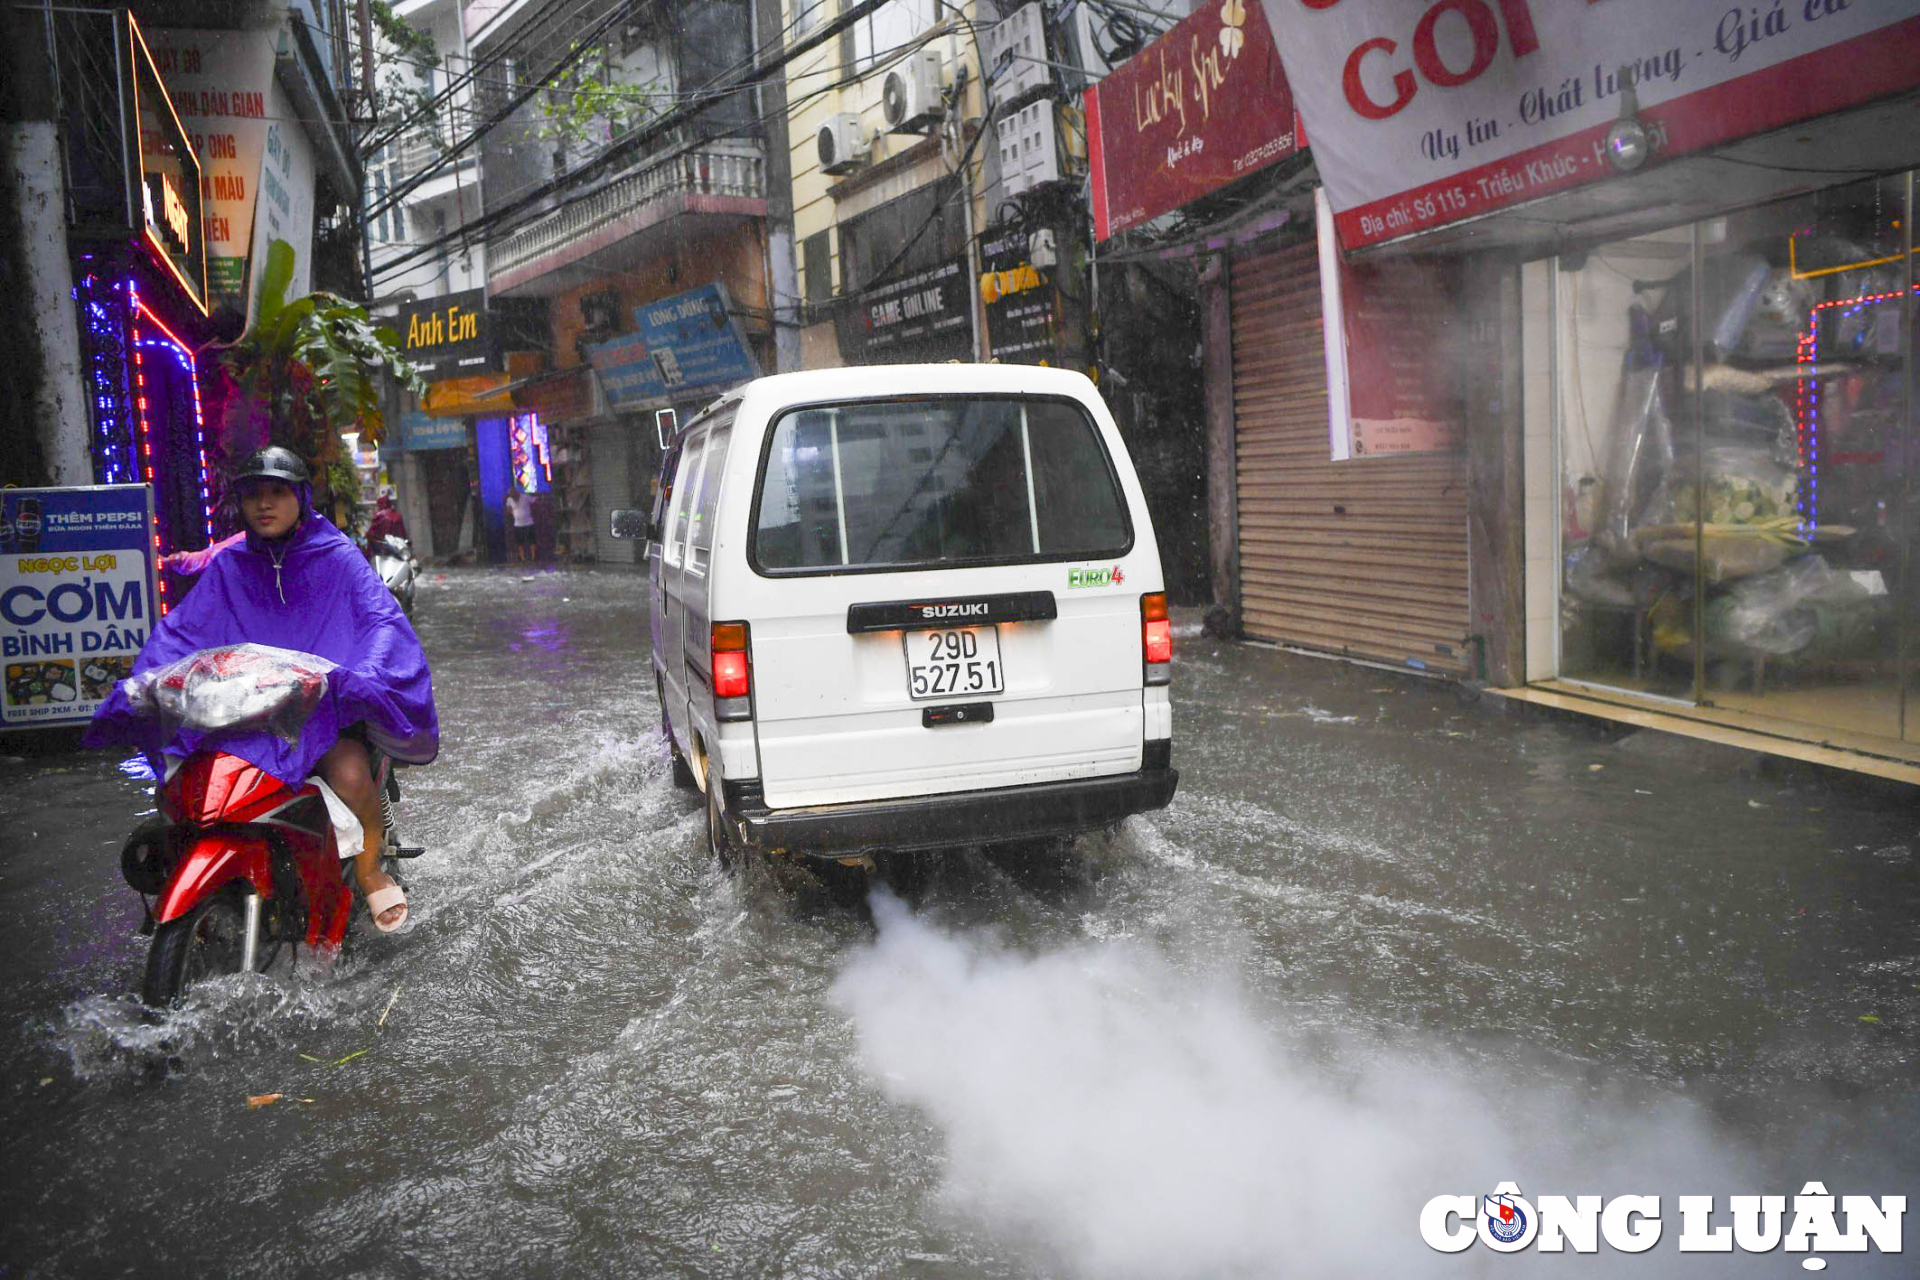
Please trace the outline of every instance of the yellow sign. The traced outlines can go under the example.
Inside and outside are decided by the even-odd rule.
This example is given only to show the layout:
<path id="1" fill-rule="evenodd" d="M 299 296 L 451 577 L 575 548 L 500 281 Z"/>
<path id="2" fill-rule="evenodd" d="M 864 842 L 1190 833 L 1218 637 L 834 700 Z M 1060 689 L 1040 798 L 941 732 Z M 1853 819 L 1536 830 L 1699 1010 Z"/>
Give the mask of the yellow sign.
<path id="1" fill-rule="evenodd" d="M 985 272 L 980 279 L 980 290 L 983 301 L 990 304 L 1013 294 L 1040 287 L 1044 282 L 1033 265 L 1029 263 L 1004 271 Z"/>
<path id="2" fill-rule="evenodd" d="M 447 379 L 430 384 L 423 406 L 424 413 L 432 417 L 455 417 L 471 415 L 503 415 L 515 413 L 515 408 L 511 394 L 506 390 L 509 380 L 506 374 L 481 374 Z"/>

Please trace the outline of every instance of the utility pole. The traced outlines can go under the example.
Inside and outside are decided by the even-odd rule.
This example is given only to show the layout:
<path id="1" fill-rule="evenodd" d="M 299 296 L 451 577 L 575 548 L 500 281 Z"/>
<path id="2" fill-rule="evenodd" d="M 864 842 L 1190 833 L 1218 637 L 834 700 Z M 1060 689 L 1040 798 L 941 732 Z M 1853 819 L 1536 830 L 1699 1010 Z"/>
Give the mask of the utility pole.
<path id="1" fill-rule="evenodd" d="M 7 481 L 86 486 L 94 480 L 88 448 L 89 417 L 80 361 L 67 234 L 66 182 L 58 128 L 53 9 L 49 3 L 38 8 L 8 5 L 0 20 L 7 50 L 0 58 L 0 119 L 6 121 L 0 139 L 0 229 L 0 279 L 12 304 L 0 320 L 0 345 L 7 353 L 0 386 L 11 390 L 0 426 L 13 443 L 31 439 L 37 449 L 22 449 L 11 442 L 5 450 Z"/>
<path id="2" fill-rule="evenodd" d="M 763 241 L 766 290 L 775 346 L 775 372 L 794 372 L 801 368 L 800 303 L 792 215 L 791 159 L 784 75 L 768 75 L 758 81 L 759 117 L 768 122 L 765 132 L 766 223 Z M 757 53 L 756 71 L 764 64 L 766 50 L 777 54 L 784 40 L 780 0 L 753 0 L 754 43 Z"/>

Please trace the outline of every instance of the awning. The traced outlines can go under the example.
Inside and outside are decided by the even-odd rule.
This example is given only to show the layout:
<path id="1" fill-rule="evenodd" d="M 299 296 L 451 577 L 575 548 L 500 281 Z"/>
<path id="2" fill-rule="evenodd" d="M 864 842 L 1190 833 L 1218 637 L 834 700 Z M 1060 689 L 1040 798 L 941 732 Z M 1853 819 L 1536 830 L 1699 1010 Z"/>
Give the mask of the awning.
<path id="1" fill-rule="evenodd" d="M 429 384 L 423 407 L 428 417 L 459 417 L 479 415 L 511 415 L 515 410 L 515 402 L 508 390 L 508 374 L 498 373 L 465 376 Z"/>
<path id="2" fill-rule="evenodd" d="M 512 400 L 519 410 L 536 413 L 547 422 L 577 422 L 592 416 L 592 391 L 589 366 L 581 365 L 545 372 L 516 383 L 511 389 Z"/>

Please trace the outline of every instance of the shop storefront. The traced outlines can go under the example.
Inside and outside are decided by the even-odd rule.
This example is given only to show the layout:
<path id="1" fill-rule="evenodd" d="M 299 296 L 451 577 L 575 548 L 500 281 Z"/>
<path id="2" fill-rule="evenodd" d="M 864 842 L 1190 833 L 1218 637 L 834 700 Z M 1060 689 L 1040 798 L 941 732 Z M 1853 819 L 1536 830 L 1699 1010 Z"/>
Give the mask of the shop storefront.
<path id="1" fill-rule="evenodd" d="M 1344 296 L 1338 286 L 1344 268 L 1313 237 L 1297 235 L 1233 251 L 1229 278 L 1241 626 L 1250 637 L 1438 674 L 1469 675 L 1466 470 L 1457 404 L 1405 406 L 1395 396 L 1431 400 L 1445 367 L 1431 360 L 1432 318 L 1394 292 L 1377 288 L 1372 297 Z M 1353 294 L 1362 281 L 1396 283 L 1414 267 L 1394 264 L 1343 276 Z M 1334 371 L 1347 375 L 1330 387 L 1328 341 L 1335 343 Z M 1367 393 L 1385 390 L 1385 403 L 1368 409 Z"/>
<path id="2" fill-rule="evenodd" d="M 1471 626 L 1497 653 L 1491 678 L 1517 696 L 1797 754 L 1842 747 L 1865 770 L 1888 773 L 1920 759 L 1912 659 L 1916 620 L 1911 459 L 1919 426 L 1913 392 L 1915 113 L 1920 106 L 1920 16 L 1858 5 L 1782 8 L 1758 41 L 1712 12 L 1642 2 L 1548 11 L 1465 0 L 1462 23 L 1409 19 L 1404 33 L 1377 7 L 1322 11 L 1269 3 L 1314 145 L 1343 259 L 1350 264 L 1449 254 L 1513 305 L 1457 311 L 1455 323 L 1509 356 L 1496 412 L 1468 421 L 1468 570 Z"/>
<path id="3" fill-rule="evenodd" d="M 606 518 L 612 510 L 648 506 L 655 468 L 678 423 L 697 415 L 714 397 L 758 375 L 761 364 L 724 283 L 717 281 L 631 307 L 632 330 L 582 344 L 606 412 L 586 423 L 568 447 L 580 447 L 590 464 L 584 487 L 596 558 L 611 563 L 636 563 L 639 549 L 634 541 L 612 539 Z"/>
<path id="4" fill-rule="evenodd" d="M 1335 251 L 1330 228 L 1317 225 L 1311 197 L 1296 197 L 1208 235 L 1203 246 L 1218 255 L 1206 274 L 1202 296 L 1224 298 L 1223 322 L 1204 342 L 1208 382 L 1220 401 L 1212 416 L 1214 535 L 1216 592 L 1249 638 L 1439 674 L 1470 674 L 1466 468 L 1453 353 L 1436 336 L 1457 285 L 1450 273 L 1425 263 L 1350 265 Z M 1296 155 L 1302 135 L 1281 61 L 1263 13 L 1206 5 L 1087 93 L 1095 235 L 1106 239 Z M 1209 68 L 1207 83 L 1175 107 L 1154 95 L 1164 66 L 1190 66 L 1196 56 Z"/>
<path id="5" fill-rule="evenodd" d="M 1915 652 L 1920 587 L 1910 566 L 1917 519 L 1911 460 L 1920 456 L 1920 424 L 1913 400 L 1913 172 L 1886 175 L 1597 245 L 1527 274 L 1527 284 L 1546 293 L 1550 332 L 1531 335 L 1557 350 L 1552 429 L 1528 458 L 1542 512 L 1530 511 L 1529 539 L 1553 546 L 1552 613 L 1529 626 L 1529 677 L 1719 709 L 1760 728 L 1864 741 L 1920 742 L 1920 693 L 1902 656 Z"/>
<path id="6" fill-rule="evenodd" d="M 388 321 L 429 388 L 423 403 L 402 408 L 400 438 L 389 451 L 397 501 L 412 530 L 419 515 L 425 514 L 429 548 L 420 553 L 449 557 L 477 552 L 483 561 L 502 562 L 508 553 L 503 501 L 513 485 L 512 422 L 521 411 L 512 393 L 513 383 L 534 374 L 544 361 L 545 309 L 541 301 L 490 300 L 477 288 L 404 304 Z"/>
<path id="7" fill-rule="evenodd" d="M 70 223 L 80 354 L 90 410 L 90 451 L 96 483 L 151 485 L 154 491 L 154 557 L 204 547 L 212 538 L 219 494 L 216 458 L 210 457 L 201 352 L 213 337 L 208 320 L 207 264 L 200 167 L 136 22 L 125 11 L 64 15 L 58 47 L 64 70 L 96 72 L 62 100 L 71 182 Z M 186 585 L 165 573 L 159 580 L 159 609 L 164 612 Z M 99 68 L 117 68 L 117 75 L 99 75 Z"/>

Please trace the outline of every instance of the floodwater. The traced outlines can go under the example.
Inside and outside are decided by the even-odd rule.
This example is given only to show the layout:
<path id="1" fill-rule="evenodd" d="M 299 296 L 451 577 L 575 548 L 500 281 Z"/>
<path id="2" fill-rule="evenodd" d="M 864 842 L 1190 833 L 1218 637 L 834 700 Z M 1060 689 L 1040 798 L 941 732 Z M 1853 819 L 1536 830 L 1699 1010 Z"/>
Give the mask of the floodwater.
<path id="1" fill-rule="evenodd" d="M 397 940 L 363 933 L 340 964 L 223 983 L 162 1018 L 133 1004 L 145 946 L 116 851 L 148 793 L 107 754 L 0 761 L 0 1192 L 0 1275 L 1041 1277 L 1482 1276 L 1568 1265 L 1583 1275 L 1801 1275 L 1806 1252 L 1678 1254 L 1678 1195 L 1754 1195 L 1897 1195 L 1920 1191 L 1920 920 L 1914 808 L 1907 794 L 1777 768 L 1688 742 L 1517 716 L 1426 681 L 1182 635 L 1176 647 L 1177 802 L 1060 861 L 957 851 L 861 909 L 757 869 L 730 879 L 707 860 L 697 802 L 671 786 L 646 659 L 644 583 L 630 574 L 465 572 L 427 582 L 417 622 L 434 664 L 445 735 L 441 762 L 407 774 L 402 836 L 433 849 L 411 872 L 417 928 Z M 1419 1241 L 1419 1208 L 1432 1196 L 1486 1194 L 1510 1179 L 1527 1195 L 1662 1196 L 1657 1255 L 1436 1253 Z M 1827 1275 L 1909 1275 L 1908 1257 L 1826 1251 Z"/>

